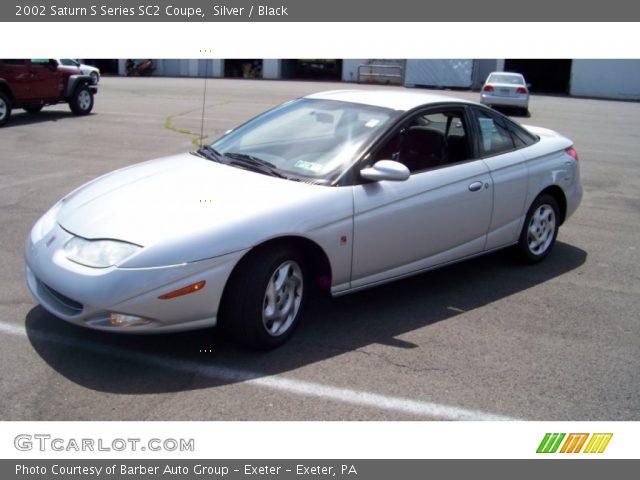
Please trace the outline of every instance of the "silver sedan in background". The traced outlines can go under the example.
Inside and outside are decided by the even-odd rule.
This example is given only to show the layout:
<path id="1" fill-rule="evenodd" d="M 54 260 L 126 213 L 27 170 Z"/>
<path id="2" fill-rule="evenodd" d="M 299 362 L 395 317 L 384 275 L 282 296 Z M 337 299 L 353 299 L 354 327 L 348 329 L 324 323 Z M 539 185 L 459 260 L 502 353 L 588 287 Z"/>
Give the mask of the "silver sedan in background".
<path id="1" fill-rule="evenodd" d="M 279 346 L 292 335 L 310 292 L 318 287 L 336 296 L 375 286 L 513 245 L 525 262 L 538 263 L 550 254 L 560 226 L 577 208 L 582 196 L 578 158 L 570 139 L 546 128 L 521 126 L 501 114 L 476 103 L 416 91 L 386 90 L 342 90 L 314 94 L 283 104 L 230 131 L 213 143 L 196 151 L 133 165 L 95 179 L 59 200 L 33 227 L 26 241 L 26 279 L 31 293 L 50 313 L 77 325 L 111 332 L 154 333 L 210 327 L 219 324 L 237 340 L 252 347 L 267 349 Z"/>
<path id="2" fill-rule="evenodd" d="M 96 67 L 84 64 L 75 59 L 57 59 L 58 63 L 62 65 L 67 66 L 75 67 L 79 68 L 82 74 L 91 77 L 91 84 L 98 85 L 100 78 L 100 70 Z"/>
<path id="3" fill-rule="evenodd" d="M 520 108 L 526 115 L 529 107 L 529 88 L 523 76 L 519 73 L 503 72 L 493 72 L 488 76 L 486 81 L 482 88 L 480 102 L 485 105 L 490 106 Z"/>

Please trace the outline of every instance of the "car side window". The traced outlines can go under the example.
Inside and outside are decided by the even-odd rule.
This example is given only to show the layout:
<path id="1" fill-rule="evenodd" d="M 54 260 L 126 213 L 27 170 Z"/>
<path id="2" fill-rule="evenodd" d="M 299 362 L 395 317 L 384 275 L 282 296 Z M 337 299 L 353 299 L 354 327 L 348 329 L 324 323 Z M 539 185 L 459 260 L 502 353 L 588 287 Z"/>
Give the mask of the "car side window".
<path id="1" fill-rule="evenodd" d="M 0 61 L 6 65 L 20 66 L 24 66 L 26 62 L 24 59 L 5 59 Z"/>
<path id="2" fill-rule="evenodd" d="M 512 123 L 508 123 L 507 125 L 516 145 L 516 148 L 521 148 L 532 145 L 538 141 L 538 138 L 534 136 L 530 133 L 526 131 L 521 127 Z"/>
<path id="3" fill-rule="evenodd" d="M 405 165 L 412 174 L 432 168 L 460 162 L 471 158 L 467 130 L 463 113 L 457 110 L 444 110 L 442 111 L 419 114 L 406 123 L 381 147 L 376 152 L 373 161 L 388 159 L 395 160 Z"/>
<path id="4" fill-rule="evenodd" d="M 31 59 L 31 64 L 34 66 L 48 66 L 50 61 L 49 59 Z"/>
<path id="5" fill-rule="evenodd" d="M 479 146 L 480 152 L 483 157 L 496 155 L 510 151 L 515 149 L 514 141 L 509 131 L 499 118 L 491 115 L 484 111 L 476 110 L 476 118 L 479 135 Z"/>

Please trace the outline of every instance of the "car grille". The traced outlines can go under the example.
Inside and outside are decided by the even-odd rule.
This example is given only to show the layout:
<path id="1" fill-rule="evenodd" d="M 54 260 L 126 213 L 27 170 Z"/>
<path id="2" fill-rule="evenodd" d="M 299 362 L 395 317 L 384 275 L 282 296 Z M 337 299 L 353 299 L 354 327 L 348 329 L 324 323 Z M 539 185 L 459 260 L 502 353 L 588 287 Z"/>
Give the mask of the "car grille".
<path id="1" fill-rule="evenodd" d="M 79 314 L 84 308 L 82 304 L 66 296 L 52 288 L 42 282 L 40 282 L 44 288 L 57 303 L 62 307 L 70 311 L 71 314 Z"/>

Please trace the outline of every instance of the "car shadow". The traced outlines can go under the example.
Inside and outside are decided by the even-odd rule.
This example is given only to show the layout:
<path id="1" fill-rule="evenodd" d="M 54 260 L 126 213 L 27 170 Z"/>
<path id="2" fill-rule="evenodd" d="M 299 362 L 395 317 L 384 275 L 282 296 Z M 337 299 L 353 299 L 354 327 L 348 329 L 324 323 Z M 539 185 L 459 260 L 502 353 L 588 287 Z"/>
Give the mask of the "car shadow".
<path id="1" fill-rule="evenodd" d="M 88 115 L 77 115 L 70 111 L 54 110 L 45 110 L 35 113 L 24 112 L 18 113 L 13 112 L 7 124 L 2 127 L 4 129 L 20 126 L 42 123 L 49 122 L 55 122 L 62 119 L 66 119 L 87 117 L 93 115 L 92 113 Z"/>
<path id="2" fill-rule="evenodd" d="M 32 308 L 26 318 L 26 331 L 33 348 L 49 366 L 71 381 L 96 391 L 125 394 L 177 392 L 214 387 L 286 372 L 374 344 L 384 344 L 395 348 L 412 349 L 420 346 L 398 338 L 403 334 L 429 326 L 510 296 L 567 273 L 581 266 L 586 260 L 587 252 L 559 241 L 546 261 L 532 266 L 523 266 L 517 263 L 510 251 L 505 250 L 389 284 L 338 298 L 316 298 L 309 303 L 299 329 L 286 345 L 270 352 L 255 352 L 238 347 L 212 329 L 193 332 L 144 336 L 120 335 L 95 331 L 75 326 L 56 318 L 39 306 Z"/>

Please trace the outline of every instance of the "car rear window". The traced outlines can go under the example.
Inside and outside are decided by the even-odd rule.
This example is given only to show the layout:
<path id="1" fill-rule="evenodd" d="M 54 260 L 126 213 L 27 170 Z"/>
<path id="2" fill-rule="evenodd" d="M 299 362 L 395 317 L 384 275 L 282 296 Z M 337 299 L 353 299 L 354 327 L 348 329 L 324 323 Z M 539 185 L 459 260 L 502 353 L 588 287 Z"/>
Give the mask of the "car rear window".
<path id="1" fill-rule="evenodd" d="M 489 156 L 505 152 L 510 150 L 523 148 L 534 144 L 539 141 L 539 137 L 533 134 L 520 125 L 509 118 L 499 113 L 489 109 L 483 108 L 474 108 L 479 134 L 479 148 L 482 156 Z M 508 141 L 507 136 L 512 140 Z"/>
<path id="2" fill-rule="evenodd" d="M 509 129 L 516 144 L 516 148 L 520 148 L 531 145 L 537 142 L 539 138 L 513 122 L 507 122 L 507 126 Z"/>
<path id="3" fill-rule="evenodd" d="M 498 83 L 518 85 L 524 85 L 524 78 L 520 76 L 511 75 L 491 74 L 488 80 L 488 83 Z"/>

